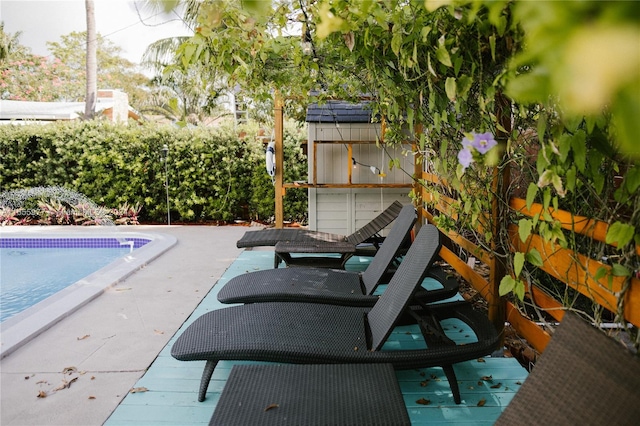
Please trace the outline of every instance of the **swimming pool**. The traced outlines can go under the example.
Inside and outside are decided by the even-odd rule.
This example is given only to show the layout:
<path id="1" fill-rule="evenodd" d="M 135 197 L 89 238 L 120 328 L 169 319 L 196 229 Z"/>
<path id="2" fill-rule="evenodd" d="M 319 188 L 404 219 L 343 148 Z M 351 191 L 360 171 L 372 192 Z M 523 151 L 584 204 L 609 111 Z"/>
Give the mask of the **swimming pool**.
<path id="1" fill-rule="evenodd" d="M 0 254 L 3 258 L 1 267 L 15 270 L 2 272 L 3 280 L 11 272 L 15 272 L 22 281 L 31 281 L 37 288 L 26 290 L 12 281 L 9 289 L 2 288 L 3 308 L 7 299 L 20 299 L 16 306 L 11 306 L 11 312 L 2 312 L 0 357 L 7 355 L 15 349 L 98 296 L 107 288 L 115 284 L 151 261 L 176 243 L 176 239 L 170 235 L 132 232 L 113 227 L 74 228 L 64 227 L 5 227 L 0 230 Z M 71 280 L 63 284 L 53 284 L 52 275 L 58 275 L 47 268 L 47 263 L 60 263 L 61 270 L 78 269 L 71 274 Z M 69 266 L 67 262 L 80 255 L 85 257 L 81 267 Z M 39 256 L 46 252 L 52 257 L 47 260 L 29 259 L 34 252 Z M 31 306 L 23 306 L 31 301 L 36 302 Z M 11 259 L 12 265 L 6 260 L 10 257 L 16 257 Z"/>

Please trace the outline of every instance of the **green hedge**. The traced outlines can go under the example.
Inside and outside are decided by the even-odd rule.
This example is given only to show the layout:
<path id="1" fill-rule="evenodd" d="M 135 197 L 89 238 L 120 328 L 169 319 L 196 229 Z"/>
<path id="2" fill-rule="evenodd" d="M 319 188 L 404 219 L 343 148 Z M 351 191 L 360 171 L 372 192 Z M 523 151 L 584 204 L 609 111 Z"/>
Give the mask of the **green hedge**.
<path id="1" fill-rule="evenodd" d="M 172 221 L 196 222 L 209 221 L 229 221 L 237 219 L 270 220 L 274 214 L 274 187 L 265 170 L 264 147 L 256 126 L 212 128 L 180 129 L 159 125 L 126 126 L 100 121 L 58 123 L 48 125 L 0 126 L 0 187 L 2 191 L 41 186 L 61 186 L 80 192 L 98 204 L 113 208 L 125 203 L 142 205 L 141 221 L 166 222 L 165 166 L 162 155 L 162 148 L 165 143 L 169 149 L 167 163 Z M 288 127 L 285 132 L 285 181 L 304 180 L 307 173 L 307 163 L 300 147 L 304 135 L 301 129 Z M 307 195 L 305 190 L 289 190 L 285 200 L 285 220 L 305 221 L 307 212 Z"/>

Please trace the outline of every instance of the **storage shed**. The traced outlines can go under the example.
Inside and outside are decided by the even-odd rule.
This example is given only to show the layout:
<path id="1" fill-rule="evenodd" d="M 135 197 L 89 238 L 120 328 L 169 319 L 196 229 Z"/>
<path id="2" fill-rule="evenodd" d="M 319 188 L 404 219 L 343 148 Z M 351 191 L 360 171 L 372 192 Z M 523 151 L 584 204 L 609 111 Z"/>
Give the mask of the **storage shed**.
<path id="1" fill-rule="evenodd" d="M 409 144 L 398 147 L 388 147 L 381 143 L 382 132 L 380 123 L 372 123 L 368 102 L 352 103 L 341 101 L 328 101 L 322 104 L 312 104 L 307 108 L 308 137 L 309 229 L 348 235 L 367 223 L 393 202 L 397 200 L 405 204 L 412 203 L 408 195 L 412 186 L 411 175 L 414 169 L 414 158 Z M 394 158 L 400 159 L 401 168 L 389 169 L 389 161 Z"/>

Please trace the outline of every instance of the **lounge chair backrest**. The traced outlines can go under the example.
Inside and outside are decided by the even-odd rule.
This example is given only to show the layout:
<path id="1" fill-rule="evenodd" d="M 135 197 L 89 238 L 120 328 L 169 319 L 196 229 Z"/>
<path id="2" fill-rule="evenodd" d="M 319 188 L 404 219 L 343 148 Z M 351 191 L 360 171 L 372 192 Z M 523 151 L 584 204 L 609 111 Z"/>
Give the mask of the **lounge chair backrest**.
<path id="1" fill-rule="evenodd" d="M 399 201 L 395 201 L 375 218 L 364 226 L 353 233 L 346 237 L 347 241 L 355 245 L 361 244 L 375 235 L 396 219 L 400 212 L 403 206 Z"/>
<path id="2" fill-rule="evenodd" d="M 407 307 L 413 295 L 422 282 L 441 248 L 438 228 L 432 225 L 423 225 L 407 253 L 384 292 L 374 306 L 367 315 L 371 336 L 371 350 L 379 350 L 384 343 L 402 314 Z"/>
<path id="3" fill-rule="evenodd" d="M 565 315 L 539 360 L 512 400 L 498 419 L 496 425 L 598 425 L 637 425 L 640 421 L 640 359 L 621 345 L 569 310 Z"/>
<path id="4" fill-rule="evenodd" d="M 362 279 L 365 289 L 365 294 L 372 294 L 375 289 L 390 266 L 403 244 L 410 236 L 410 232 L 417 218 L 415 208 L 411 205 L 406 205 L 402 209 L 394 223 L 392 228 L 367 268 L 362 275 Z"/>

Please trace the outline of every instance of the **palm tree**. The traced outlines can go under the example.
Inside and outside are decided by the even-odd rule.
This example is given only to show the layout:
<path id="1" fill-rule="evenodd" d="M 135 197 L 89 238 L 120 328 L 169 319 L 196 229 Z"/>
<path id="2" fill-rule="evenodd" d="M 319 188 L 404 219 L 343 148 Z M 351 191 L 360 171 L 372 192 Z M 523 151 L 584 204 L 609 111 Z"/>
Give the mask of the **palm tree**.
<path id="1" fill-rule="evenodd" d="M 153 71 L 156 76 L 152 81 L 157 88 L 151 96 L 151 104 L 141 107 L 142 112 L 161 115 L 175 122 L 183 124 L 205 124 L 229 113 L 223 113 L 217 105 L 220 97 L 226 87 L 224 80 L 216 70 L 202 66 L 192 65 L 185 67 L 175 59 L 175 54 L 181 45 L 191 37 L 188 36 L 161 39 L 148 46 L 143 56 L 141 65 Z M 193 0 L 179 1 L 183 22 L 190 27 L 194 27 L 196 22 L 198 9 L 200 2 Z M 145 6 L 151 10 L 156 11 L 161 8 L 165 8 L 170 2 L 154 0 L 148 0 Z"/>
<path id="2" fill-rule="evenodd" d="M 87 29 L 86 58 L 86 85 L 85 108 L 85 118 L 93 118 L 95 114 L 97 91 L 97 41 L 96 34 L 95 13 L 94 0 L 85 0 Z"/>

